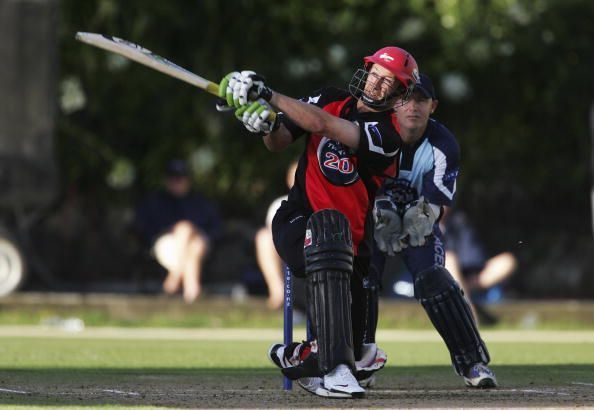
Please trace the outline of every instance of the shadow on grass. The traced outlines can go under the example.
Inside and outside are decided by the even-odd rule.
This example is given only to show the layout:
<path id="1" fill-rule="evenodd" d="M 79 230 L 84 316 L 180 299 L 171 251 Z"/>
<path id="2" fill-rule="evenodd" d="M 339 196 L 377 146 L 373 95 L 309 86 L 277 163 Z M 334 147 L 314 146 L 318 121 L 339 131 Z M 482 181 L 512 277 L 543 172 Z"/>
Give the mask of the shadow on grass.
<path id="1" fill-rule="evenodd" d="M 272 369 L 257 368 L 217 369 L 204 368 L 188 369 L 155 368 L 135 369 L 100 368 L 52 368 L 0 369 L 0 405 L 22 406 L 133 407 L 200 408 L 261 408 L 372 407 L 383 408 L 406 407 L 449 407 L 453 408 L 484 405 L 491 407 L 511 406 L 536 407 L 594 405 L 594 365 L 568 365 L 511 366 L 493 366 L 501 386 L 495 390 L 477 390 L 465 388 L 461 379 L 447 366 L 388 367 L 380 372 L 376 389 L 369 391 L 366 399 L 353 401 L 339 401 L 324 399 L 306 393 L 296 386 L 293 391 L 283 391 L 280 373 Z"/>

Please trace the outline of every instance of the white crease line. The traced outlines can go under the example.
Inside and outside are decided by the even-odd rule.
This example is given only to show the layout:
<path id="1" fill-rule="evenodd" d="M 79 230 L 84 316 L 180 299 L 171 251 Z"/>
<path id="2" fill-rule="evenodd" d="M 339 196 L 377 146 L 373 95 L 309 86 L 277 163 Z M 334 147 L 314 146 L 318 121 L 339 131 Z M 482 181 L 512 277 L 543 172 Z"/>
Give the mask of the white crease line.
<path id="1" fill-rule="evenodd" d="M 512 391 L 512 392 L 516 391 L 526 393 L 546 394 L 553 395 L 569 396 L 570 394 L 568 393 L 560 392 L 552 390 L 548 390 L 528 389 L 511 389 L 507 391 Z"/>
<path id="2" fill-rule="evenodd" d="M 156 392 L 147 393 L 148 396 L 190 396 L 210 394 L 231 393 L 251 394 L 256 395 L 264 393 L 269 393 L 284 392 L 280 388 L 278 389 L 259 389 L 251 391 L 247 391 L 240 389 L 215 389 L 213 390 L 209 389 L 197 391 L 176 392 L 172 393 Z M 395 395 L 410 394 L 422 394 L 437 395 L 446 393 L 453 394 L 467 395 L 470 391 L 467 389 L 450 390 L 446 389 L 439 390 L 409 389 L 402 389 L 396 390 L 388 389 L 374 390 L 367 390 L 368 395 L 373 396 L 380 394 L 391 394 Z M 490 390 L 476 390 L 476 393 L 495 394 L 507 392 L 508 393 L 525 393 L 566 396 L 570 396 L 569 393 L 554 390 L 526 389 L 502 389 L 498 388 Z M 136 396 L 142 395 L 136 392 L 128 392 L 112 389 L 101 389 L 100 392 Z M 74 391 L 69 392 L 45 392 L 42 394 L 51 396 L 68 395 L 80 395 L 82 392 Z M 28 392 L 4 389 L 0 389 L 2 391 L 15 393 L 28 394 Z M 96 395 L 98 391 L 92 392 L 87 391 L 87 394 Z M 572 384 L 588 384 L 575 382 Z"/>
<path id="3" fill-rule="evenodd" d="M 376 394 L 414 394 L 418 393 L 423 394 L 442 394 L 447 392 L 449 394 L 453 393 L 454 394 L 468 394 L 468 389 L 458 390 L 428 390 L 420 389 L 416 390 L 406 389 L 400 389 L 396 390 L 390 389 L 382 389 L 380 390 L 376 389 L 371 390 L 367 390 L 367 393 Z"/>
<path id="4" fill-rule="evenodd" d="M 578 385 L 582 385 L 587 386 L 594 387 L 594 383 L 577 382 L 573 382 L 570 384 Z"/>
<path id="5" fill-rule="evenodd" d="M 139 396 L 140 394 L 141 393 L 133 392 L 127 392 L 118 390 L 110 389 L 103 389 L 100 391 L 111 393 L 128 395 Z"/>
<path id="6" fill-rule="evenodd" d="M 381 394 L 409 394 L 413 393 L 434 394 L 441 394 L 445 393 L 452 394 L 469 394 L 469 389 L 464 389 L 462 390 L 371 390 L 367 392 L 372 394 L 376 393 Z M 476 390 L 477 392 L 488 393 L 493 393 L 495 394 L 504 392 L 519 393 L 528 393 L 543 394 L 567 396 L 571 394 L 553 390 L 525 389 L 501 389 L 488 390 Z"/>
<path id="7" fill-rule="evenodd" d="M 14 393 L 21 394 L 27 394 L 29 393 L 25 391 L 15 390 L 0 388 L 0 392 Z"/>

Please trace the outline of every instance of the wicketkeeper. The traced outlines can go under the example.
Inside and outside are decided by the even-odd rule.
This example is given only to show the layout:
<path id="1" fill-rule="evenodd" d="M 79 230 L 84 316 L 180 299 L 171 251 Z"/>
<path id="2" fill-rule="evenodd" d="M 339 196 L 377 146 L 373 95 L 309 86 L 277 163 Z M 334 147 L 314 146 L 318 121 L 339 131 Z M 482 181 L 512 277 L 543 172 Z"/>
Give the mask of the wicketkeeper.
<path id="1" fill-rule="evenodd" d="M 365 392 L 354 376 L 357 370 L 374 363 L 363 363 L 363 337 L 367 312 L 367 292 L 362 283 L 368 275 L 372 246 L 373 224 L 372 212 L 375 195 L 385 175 L 393 175 L 395 158 L 402 143 L 391 117 L 395 104 L 405 104 L 418 80 L 418 67 L 412 55 L 398 47 L 385 47 L 364 59 L 364 67 L 356 71 L 347 90 L 324 88 L 300 100 L 293 99 L 270 89 L 260 76 L 251 71 L 232 72 L 221 81 L 220 95 L 225 101 L 218 108 L 236 107 L 236 117 L 252 132 L 260 134 L 269 150 L 279 151 L 301 138 L 305 145 L 296 173 L 295 184 L 273 219 L 273 238 L 278 252 L 295 276 L 306 277 L 308 316 L 313 328 L 314 341 L 286 346 L 279 344 L 272 346 L 269 356 L 287 377 L 299 380 L 301 386 L 318 396 L 350 398 L 363 396 Z M 273 122 L 268 119 L 273 111 L 279 113 Z"/>
<path id="2" fill-rule="evenodd" d="M 444 207 L 451 206 L 456 190 L 456 181 L 459 171 L 460 149 L 453 134 L 441 123 L 430 117 L 438 105 L 435 90 L 429 77 L 422 73 L 407 104 L 397 106 L 394 115 L 399 125 L 403 146 L 397 157 L 398 172 L 396 177 L 387 179 L 382 189 L 382 194 L 376 198 L 374 211 L 376 244 L 380 251 L 374 255 L 370 279 L 371 298 L 369 328 L 365 338 L 368 343 L 374 343 L 377 320 L 377 308 L 379 279 L 384 268 L 385 257 L 382 253 L 390 255 L 400 254 L 413 277 L 415 297 L 420 301 L 431 321 L 447 345 L 455 371 L 471 387 L 487 388 L 497 386 L 495 375 L 487 366 L 490 360 L 486 345 L 481 338 L 469 305 L 459 285 L 445 268 L 445 249 L 442 235 L 438 222 Z"/>

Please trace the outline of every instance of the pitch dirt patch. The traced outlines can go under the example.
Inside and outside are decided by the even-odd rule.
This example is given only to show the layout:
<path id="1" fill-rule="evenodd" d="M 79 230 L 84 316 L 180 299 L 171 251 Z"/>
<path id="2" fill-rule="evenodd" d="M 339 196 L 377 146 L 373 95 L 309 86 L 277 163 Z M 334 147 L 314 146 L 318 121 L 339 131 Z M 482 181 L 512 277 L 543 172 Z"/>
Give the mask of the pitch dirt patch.
<path id="1" fill-rule="evenodd" d="M 0 406 L 106 407 L 213 408 L 247 409 L 266 408 L 527 408 L 594 408 L 594 367 L 590 347 L 594 338 L 594 332 L 484 332 L 483 337 L 493 343 L 493 350 L 498 351 L 502 360 L 493 365 L 502 387 L 491 390 L 477 390 L 465 388 L 460 378 L 454 375 L 444 355 L 443 365 L 428 365 L 427 355 L 434 349 L 443 349 L 439 356 L 447 353 L 434 331 L 407 331 L 379 332 L 380 343 L 394 342 L 390 347 L 394 352 L 387 366 L 378 376 L 378 388 L 369 391 L 367 398 L 359 400 L 336 400 L 320 398 L 305 392 L 295 385 L 292 391 L 283 391 L 281 377 L 277 370 L 265 364 L 261 355 L 268 341 L 277 340 L 281 334 L 280 330 L 204 329 L 90 329 L 69 335 L 57 329 L 34 327 L 0 327 L 0 362 Z M 193 364 L 210 355 L 217 362 L 230 357 L 232 365 L 210 367 L 205 359 L 203 366 Z M 243 363 L 249 345 L 257 345 L 258 355 Z M 422 356 L 421 365 L 405 364 L 404 358 Z M 226 344 L 230 347 L 218 353 L 206 346 Z M 504 357 L 511 352 L 525 354 L 520 361 Z M 555 340 L 563 341 L 562 349 L 551 355 Z M 542 355 L 525 356 L 543 345 Z M 260 341 L 240 344 L 242 340 Z M 85 362 L 73 360 L 76 355 Z"/>
<path id="2" fill-rule="evenodd" d="M 466 389 L 440 390 L 410 389 L 389 389 L 369 390 L 367 398 L 358 400 L 336 400 L 319 398 L 299 390 L 286 392 L 270 388 L 266 389 L 247 384 L 236 389 L 214 389 L 183 385 L 173 386 L 145 383 L 141 386 L 134 386 L 134 390 L 122 388 L 115 389 L 104 386 L 83 385 L 79 387 L 53 386 L 26 391 L 18 390 L 0 389 L 0 404 L 10 404 L 82 406 L 151 406 L 173 408 L 222 408 L 245 409 L 268 408 L 460 408 L 500 408 L 504 407 L 523 408 L 571 408 L 576 407 L 589 408 L 593 406 L 592 390 L 573 386 L 532 389 L 499 389 L 488 391 L 470 391 Z"/>

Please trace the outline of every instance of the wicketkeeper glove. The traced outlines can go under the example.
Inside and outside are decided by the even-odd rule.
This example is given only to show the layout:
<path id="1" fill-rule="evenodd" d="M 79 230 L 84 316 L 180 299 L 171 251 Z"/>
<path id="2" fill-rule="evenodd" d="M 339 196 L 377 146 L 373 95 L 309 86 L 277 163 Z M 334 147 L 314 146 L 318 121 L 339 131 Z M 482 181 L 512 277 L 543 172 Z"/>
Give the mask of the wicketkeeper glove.
<path id="1" fill-rule="evenodd" d="M 393 256 L 407 246 L 402 240 L 404 236 L 402 220 L 395 204 L 388 196 L 380 196 L 375 199 L 373 214 L 374 220 L 374 238 L 380 250 L 388 255 Z"/>
<path id="2" fill-rule="evenodd" d="M 421 196 L 419 199 L 411 203 L 410 207 L 405 212 L 403 218 L 403 231 L 404 235 L 408 235 L 408 244 L 413 247 L 425 245 L 427 237 L 431 235 L 433 231 L 433 227 L 437 217 L 430 204 Z"/>
<path id="3" fill-rule="evenodd" d="M 279 128 L 280 124 L 280 117 L 278 114 L 273 121 L 268 120 L 273 110 L 269 104 L 264 99 L 260 99 L 248 105 L 245 105 L 235 111 L 235 115 L 238 120 L 241 121 L 248 130 L 253 133 L 257 133 L 261 135 L 267 134 Z"/>

